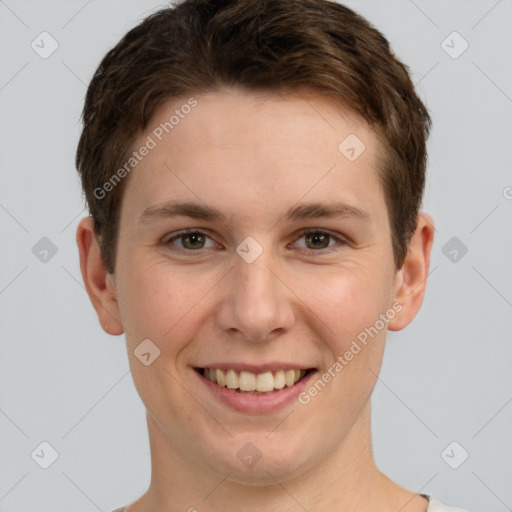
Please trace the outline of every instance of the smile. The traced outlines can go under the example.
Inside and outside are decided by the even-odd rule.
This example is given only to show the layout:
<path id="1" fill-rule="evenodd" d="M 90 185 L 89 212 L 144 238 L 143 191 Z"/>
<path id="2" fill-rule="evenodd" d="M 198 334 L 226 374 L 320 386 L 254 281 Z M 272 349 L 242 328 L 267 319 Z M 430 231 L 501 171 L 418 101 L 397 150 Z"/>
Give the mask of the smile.
<path id="1" fill-rule="evenodd" d="M 238 372 L 233 369 L 226 370 L 211 368 L 200 368 L 198 370 L 201 375 L 212 382 L 220 386 L 240 393 L 256 395 L 273 393 L 287 387 L 293 386 L 307 375 L 310 370 L 292 369 L 287 370 L 267 371 L 257 374 L 247 371 L 242 371 Z"/>

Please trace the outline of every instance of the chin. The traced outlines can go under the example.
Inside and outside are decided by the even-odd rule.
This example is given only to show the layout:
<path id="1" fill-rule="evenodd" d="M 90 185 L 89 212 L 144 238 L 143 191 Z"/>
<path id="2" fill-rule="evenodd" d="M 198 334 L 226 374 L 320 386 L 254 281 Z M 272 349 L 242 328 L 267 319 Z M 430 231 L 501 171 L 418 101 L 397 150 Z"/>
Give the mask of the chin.
<path id="1" fill-rule="evenodd" d="M 279 482 L 287 481 L 299 475 L 306 470 L 306 466 L 312 463 L 312 458 L 304 450 L 304 443 L 298 443 L 296 438 L 293 446 L 284 446 L 284 440 L 276 436 L 274 443 L 269 439 L 269 435 L 267 431 L 263 435 L 253 436 L 244 435 L 242 439 L 233 439 L 226 448 L 219 453 L 213 455 L 216 472 L 220 471 L 225 475 L 229 474 L 228 480 L 246 485 L 261 486 L 275 485 Z"/>

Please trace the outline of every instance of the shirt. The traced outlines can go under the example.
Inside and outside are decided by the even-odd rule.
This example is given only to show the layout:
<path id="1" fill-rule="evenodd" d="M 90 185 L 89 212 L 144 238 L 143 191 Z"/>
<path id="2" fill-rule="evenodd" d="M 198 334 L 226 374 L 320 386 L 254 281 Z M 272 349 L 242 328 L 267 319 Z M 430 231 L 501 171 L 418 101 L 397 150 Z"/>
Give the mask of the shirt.
<path id="1" fill-rule="evenodd" d="M 424 494 L 420 494 L 420 496 L 425 497 L 429 502 L 426 512 L 469 512 L 465 510 L 445 505 L 432 496 Z M 122 507 L 111 511 L 114 512 L 124 512 L 124 507 Z"/>

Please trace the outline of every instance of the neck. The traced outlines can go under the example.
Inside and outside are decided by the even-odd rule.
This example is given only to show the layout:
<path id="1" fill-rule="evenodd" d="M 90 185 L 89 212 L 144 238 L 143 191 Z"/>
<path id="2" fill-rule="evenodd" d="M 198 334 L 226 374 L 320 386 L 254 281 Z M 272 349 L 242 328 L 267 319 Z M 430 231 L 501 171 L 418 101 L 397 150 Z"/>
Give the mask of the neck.
<path id="1" fill-rule="evenodd" d="M 328 455 L 319 466 L 313 467 L 289 479 L 276 479 L 269 473 L 268 483 L 259 485 L 249 485 L 231 480 L 229 473 L 225 475 L 217 474 L 192 460 L 174 443 L 170 440 L 151 416 L 147 416 L 152 462 L 152 474 L 150 488 L 138 501 L 126 508 L 126 512 L 146 512 L 152 510 L 218 512 L 238 509 L 247 512 L 275 512 L 285 510 L 292 512 L 318 512 L 326 510 L 360 512 L 380 511 L 423 512 L 427 509 L 425 500 L 395 484 L 379 471 L 374 462 L 371 440 L 370 415 L 370 402 L 368 401 L 346 438 L 336 451 Z"/>

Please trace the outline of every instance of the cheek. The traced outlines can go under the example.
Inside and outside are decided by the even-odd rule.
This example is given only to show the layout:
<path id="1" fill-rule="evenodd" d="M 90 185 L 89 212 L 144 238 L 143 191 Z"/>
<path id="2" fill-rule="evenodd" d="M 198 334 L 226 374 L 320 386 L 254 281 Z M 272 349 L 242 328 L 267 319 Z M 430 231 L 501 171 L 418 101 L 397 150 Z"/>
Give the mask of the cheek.
<path id="1" fill-rule="evenodd" d="M 127 338 L 129 345 L 136 344 L 141 340 L 147 338 L 154 340 L 160 348 L 164 349 L 162 342 L 166 334 L 177 323 L 179 318 L 183 316 L 188 307 L 189 302 L 193 299 L 183 286 L 180 280 L 172 280 L 170 272 L 163 272 L 161 268 L 128 260 L 122 280 L 123 285 L 122 292 L 122 300 L 120 307 Z"/>
<path id="2" fill-rule="evenodd" d="M 391 291 L 391 284 L 382 280 L 382 269 L 376 261 L 373 267 L 368 263 L 352 262 L 339 267 L 331 269 L 315 278 L 310 275 L 301 278 L 301 295 L 308 298 L 307 304 L 323 323 L 327 342 L 339 353 L 346 350 L 346 346 L 365 329 L 375 324 L 379 317 L 387 308 Z"/>
<path id="3" fill-rule="evenodd" d="M 187 270 L 180 268 L 171 268 L 169 263 L 161 260 L 157 261 L 134 257 L 132 261 L 127 261 L 124 279 L 122 315 L 129 347 L 134 347 L 144 339 L 149 338 L 157 344 L 161 351 L 162 359 L 175 359 L 180 351 L 189 341 L 193 340 L 197 332 L 201 327 L 201 322 L 195 321 L 208 304 L 208 292 L 212 290 L 219 278 L 209 275 L 202 275 L 198 268 L 191 268 Z"/>
<path id="4" fill-rule="evenodd" d="M 330 411 L 323 428 L 328 428 L 329 422 L 335 420 L 345 435 L 373 391 L 382 362 L 385 344 L 386 329 L 379 315 L 387 310 L 387 296 L 381 287 L 372 285 L 375 281 L 369 276 L 358 273 L 349 273 L 331 281 L 329 287 L 331 293 L 320 293 L 312 294 L 309 304 L 322 320 L 322 343 L 326 349 L 323 370 L 316 381 L 306 391 L 303 401 L 316 400 L 316 407 Z M 380 329 L 374 329 L 378 321 Z M 318 381 L 329 382 L 324 384 Z"/>
<path id="5" fill-rule="evenodd" d="M 125 261 L 123 280 L 121 308 L 131 371 L 135 385 L 147 409 L 155 413 L 167 409 L 185 418 L 182 401 L 179 397 L 180 387 L 175 383 L 184 379 L 183 370 L 179 365 L 180 355 L 195 336 L 197 327 L 200 323 L 194 321 L 194 312 L 200 309 L 193 309 L 204 293 L 201 288 L 194 286 L 190 279 L 182 279 L 180 274 L 170 271 L 169 264 L 154 264 L 134 259 Z M 150 352 L 148 365 L 136 355 Z M 149 339 L 157 348 L 145 341 Z"/>

